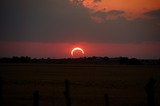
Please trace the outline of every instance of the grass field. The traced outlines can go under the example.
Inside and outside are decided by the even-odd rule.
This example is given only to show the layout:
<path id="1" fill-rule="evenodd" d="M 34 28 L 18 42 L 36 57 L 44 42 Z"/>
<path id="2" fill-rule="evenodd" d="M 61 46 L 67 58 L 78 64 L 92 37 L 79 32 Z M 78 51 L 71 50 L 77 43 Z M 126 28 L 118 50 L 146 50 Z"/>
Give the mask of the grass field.
<path id="1" fill-rule="evenodd" d="M 156 106 L 160 106 L 160 66 L 150 65 L 60 65 L 30 64 L 0 64 L 0 75 L 3 81 L 2 85 L 2 89 L 3 105 L 6 106 L 33 106 L 33 92 L 38 89 L 40 97 L 40 106 L 65 106 L 64 87 L 64 81 L 69 79 L 71 93 L 70 93 L 72 100 L 72 106 L 105 106 L 105 101 L 104 94 L 108 94 L 109 98 L 109 106 L 147 106 L 147 96 L 144 88 L 148 81 L 152 77 L 158 80 L 157 81 L 155 91 Z"/>

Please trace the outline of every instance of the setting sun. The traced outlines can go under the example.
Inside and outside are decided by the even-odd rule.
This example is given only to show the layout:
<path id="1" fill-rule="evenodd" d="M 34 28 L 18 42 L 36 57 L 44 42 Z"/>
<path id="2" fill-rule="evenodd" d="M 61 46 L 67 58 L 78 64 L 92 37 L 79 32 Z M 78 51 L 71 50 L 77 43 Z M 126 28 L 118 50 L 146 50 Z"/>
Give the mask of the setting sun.
<path id="1" fill-rule="evenodd" d="M 84 50 L 82 48 L 76 47 L 77 48 L 73 48 L 71 51 L 71 55 L 74 56 L 74 52 L 79 51 L 82 53 L 80 54 L 84 54 Z M 78 54 L 80 53 L 75 53 Z"/>

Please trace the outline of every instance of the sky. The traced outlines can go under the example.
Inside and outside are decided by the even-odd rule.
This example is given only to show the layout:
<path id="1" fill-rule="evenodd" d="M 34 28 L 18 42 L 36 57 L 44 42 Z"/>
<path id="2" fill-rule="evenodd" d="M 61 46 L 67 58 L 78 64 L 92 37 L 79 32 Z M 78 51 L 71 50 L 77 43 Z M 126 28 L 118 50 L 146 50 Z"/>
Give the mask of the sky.
<path id="1" fill-rule="evenodd" d="M 0 57 L 25 56 L 37 57 L 66 58 L 71 57 L 70 51 L 75 47 L 82 47 L 85 53 L 84 56 L 103 56 L 116 57 L 123 56 L 139 58 L 160 58 L 160 0 L 1 0 L 0 7 Z"/>

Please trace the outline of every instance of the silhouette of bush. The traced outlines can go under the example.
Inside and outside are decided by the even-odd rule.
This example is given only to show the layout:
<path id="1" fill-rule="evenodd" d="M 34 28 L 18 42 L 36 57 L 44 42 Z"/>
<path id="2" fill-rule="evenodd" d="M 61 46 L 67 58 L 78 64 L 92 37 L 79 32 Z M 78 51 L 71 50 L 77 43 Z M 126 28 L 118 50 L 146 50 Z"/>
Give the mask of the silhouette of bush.
<path id="1" fill-rule="evenodd" d="M 142 65 L 141 61 L 135 58 L 131 58 L 133 59 L 129 59 L 128 64 L 131 65 Z"/>
<path id="2" fill-rule="evenodd" d="M 15 56 L 11 58 L 6 57 L 0 58 L 0 63 L 30 63 L 45 64 L 43 63 L 50 64 L 113 64 L 130 65 L 141 65 L 143 64 L 150 65 L 148 64 L 152 65 L 156 65 L 160 64 L 160 59 L 151 59 L 153 60 L 141 59 L 142 60 L 134 58 L 129 59 L 128 57 L 119 57 L 115 58 L 103 57 L 98 57 L 94 56 L 90 57 L 72 58 L 53 59 L 49 58 L 32 58 L 27 56 L 23 56 L 19 57 Z"/>
<path id="3" fill-rule="evenodd" d="M 128 57 L 119 57 L 118 61 L 119 61 L 120 64 L 128 64 L 129 60 Z"/>

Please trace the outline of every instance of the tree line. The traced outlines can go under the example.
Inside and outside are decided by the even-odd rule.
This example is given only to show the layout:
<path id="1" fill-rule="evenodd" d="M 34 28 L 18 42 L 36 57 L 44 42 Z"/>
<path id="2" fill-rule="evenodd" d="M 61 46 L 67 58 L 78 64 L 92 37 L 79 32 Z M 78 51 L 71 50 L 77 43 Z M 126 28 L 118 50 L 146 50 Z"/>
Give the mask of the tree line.
<path id="1" fill-rule="evenodd" d="M 42 64 L 40 63 L 44 64 L 42 63 L 51 64 L 107 64 L 111 65 L 113 64 L 117 65 L 115 64 L 122 65 L 160 65 L 160 59 L 139 59 L 135 58 L 121 57 L 110 58 L 108 57 L 98 57 L 94 56 L 90 57 L 71 58 L 63 58 L 59 59 L 49 58 L 32 58 L 28 56 L 24 56 L 16 57 L 18 56 L 14 56 L 12 57 L 1 57 L 0 59 L 0 63 L 37 63 Z"/>

